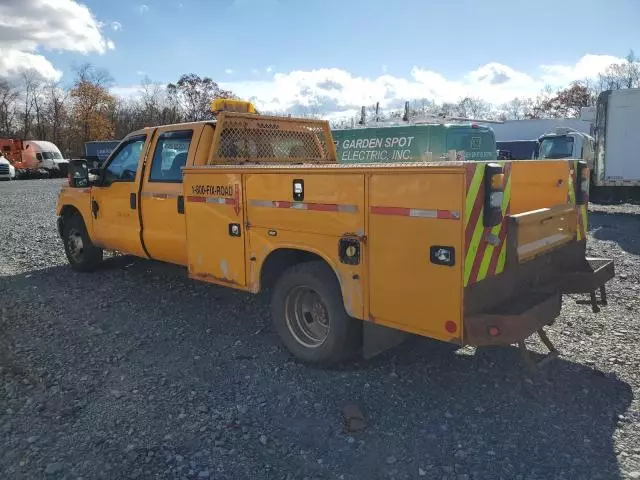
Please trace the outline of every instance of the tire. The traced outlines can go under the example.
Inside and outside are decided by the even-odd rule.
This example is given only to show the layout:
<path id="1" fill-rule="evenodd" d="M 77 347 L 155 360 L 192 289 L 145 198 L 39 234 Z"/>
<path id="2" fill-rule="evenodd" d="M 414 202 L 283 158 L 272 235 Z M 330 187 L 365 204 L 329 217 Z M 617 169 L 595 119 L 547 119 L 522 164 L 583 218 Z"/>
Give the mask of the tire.
<path id="1" fill-rule="evenodd" d="M 96 270 L 102 261 L 103 257 L 103 250 L 92 243 L 87 232 L 83 219 L 79 215 L 75 214 L 64 219 L 63 228 L 63 239 L 66 255 L 70 265 L 75 270 L 85 272 L 90 272 Z"/>
<path id="2" fill-rule="evenodd" d="M 285 271 L 275 284 L 271 304 L 272 321 L 283 343 L 292 354 L 303 362 L 325 366 L 330 366 L 350 359 L 358 352 L 361 345 L 361 322 L 350 317 L 345 310 L 340 285 L 333 270 L 321 260 L 296 265 Z"/>

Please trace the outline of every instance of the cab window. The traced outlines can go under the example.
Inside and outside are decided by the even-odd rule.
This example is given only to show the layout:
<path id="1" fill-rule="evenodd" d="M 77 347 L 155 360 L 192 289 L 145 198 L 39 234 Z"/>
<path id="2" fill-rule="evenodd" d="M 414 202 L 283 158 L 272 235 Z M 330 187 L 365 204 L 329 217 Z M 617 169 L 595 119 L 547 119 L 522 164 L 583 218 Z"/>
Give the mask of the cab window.
<path id="1" fill-rule="evenodd" d="M 182 130 L 162 133 L 158 138 L 155 149 L 149 177 L 149 182 L 165 182 L 178 183 L 182 182 L 182 173 L 181 169 L 185 166 L 189 149 L 191 143 L 193 132 L 192 130 Z"/>
<path id="2" fill-rule="evenodd" d="M 134 182 L 139 164 L 139 160 L 145 143 L 145 136 L 141 136 L 130 138 L 126 143 L 122 144 L 118 150 L 114 154 L 105 169 L 102 185 L 107 186 L 115 182 Z"/>

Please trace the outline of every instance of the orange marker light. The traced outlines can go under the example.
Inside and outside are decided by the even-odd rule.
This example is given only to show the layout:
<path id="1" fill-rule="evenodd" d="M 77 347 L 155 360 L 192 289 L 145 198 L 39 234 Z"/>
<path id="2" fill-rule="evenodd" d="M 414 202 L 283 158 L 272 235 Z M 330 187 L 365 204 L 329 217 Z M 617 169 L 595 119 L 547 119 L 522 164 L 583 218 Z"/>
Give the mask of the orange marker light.
<path id="1" fill-rule="evenodd" d="M 491 181 L 491 186 L 492 190 L 496 191 L 497 190 L 503 190 L 504 188 L 504 178 L 505 178 L 504 174 L 496 174 L 492 176 Z"/>

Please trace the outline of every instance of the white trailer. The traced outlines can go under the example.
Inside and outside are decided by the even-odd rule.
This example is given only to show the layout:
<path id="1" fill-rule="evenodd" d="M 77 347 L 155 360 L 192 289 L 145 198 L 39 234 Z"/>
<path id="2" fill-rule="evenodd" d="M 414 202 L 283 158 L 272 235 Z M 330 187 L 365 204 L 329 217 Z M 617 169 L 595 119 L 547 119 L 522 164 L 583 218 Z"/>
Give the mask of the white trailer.
<path id="1" fill-rule="evenodd" d="M 596 145 L 594 174 L 593 179 L 596 186 L 640 186 L 640 89 L 632 89 L 612 90 L 601 93 L 597 99 L 595 126 L 595 141 Z"/>

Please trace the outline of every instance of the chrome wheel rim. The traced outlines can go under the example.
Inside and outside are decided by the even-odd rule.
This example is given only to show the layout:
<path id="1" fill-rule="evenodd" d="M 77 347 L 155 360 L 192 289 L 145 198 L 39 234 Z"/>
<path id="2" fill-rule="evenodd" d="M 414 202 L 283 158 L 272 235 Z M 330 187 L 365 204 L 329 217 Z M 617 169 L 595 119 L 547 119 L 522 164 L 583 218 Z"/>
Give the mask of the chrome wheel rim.
<path id="1" fill-rule="evenodd" d="M 327 309 L 321 297 L 316 291 L 309 287 L 303 286 L 297 286 L 290 290 L 285 301 L 285 316 L 286 324 L 290 332 L 296 341 L 307 348 L 316 348 L 322 345 L 328 336 L 329 328 L 329 318 Z"/>

